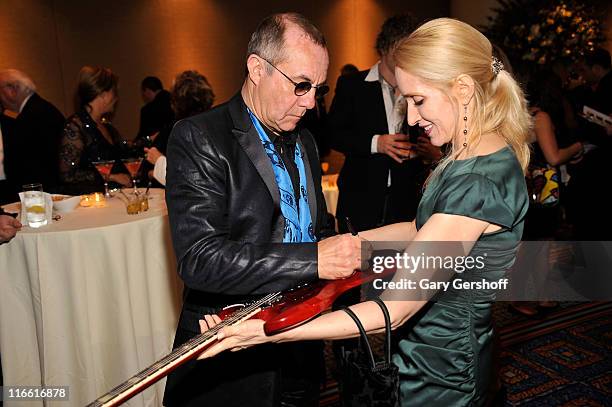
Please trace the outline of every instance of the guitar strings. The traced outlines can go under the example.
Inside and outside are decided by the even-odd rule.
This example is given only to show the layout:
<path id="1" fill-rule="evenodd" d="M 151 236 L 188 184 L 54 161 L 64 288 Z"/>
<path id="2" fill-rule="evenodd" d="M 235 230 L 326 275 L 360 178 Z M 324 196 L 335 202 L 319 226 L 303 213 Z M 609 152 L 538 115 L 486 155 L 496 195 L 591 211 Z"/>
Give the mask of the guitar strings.
<path id="1" fill-rule="evenodd" d="M 248 314 L 247 309 L 251 312 L 255 310 L 259 302 L 265 303 L 269 296 L 267 296 L 259 301 L 238 311 L 229 318 L 225 320 L 210 330 L 193 338 L 180 347 L 159 361 L 133 376 L 125 382 L 98 399 L 108 401 L 113 397 L 131 388 L 137 383 L 145 379 L 158 370 L 158 365 L 166 365 L 209 339 L 225 326 L 238 320 Z M 91 407 L 102 405 L 94 403 Z M 136 383 L 133 379 L 137 379 Z"/>
<path id="2" fill-rule="evenodd" d="M 91 404 L 87 407 L 97 407 L 110 400 L 117 395 L 131 388 L 136 384 L 142 381 L 157 371 L 162 367 L 177 359 L 205 342 L 214 336 L 224 327 L 232 324 L 238 321 L 273 299 L 281 293 L 279 292 L 267 294 L 261 299 L 237 311 L 228 318 L 206 332 L 198 335 L 187 342 L 160 360 L 132 377 L 122 384 L 111 390 Z"/>

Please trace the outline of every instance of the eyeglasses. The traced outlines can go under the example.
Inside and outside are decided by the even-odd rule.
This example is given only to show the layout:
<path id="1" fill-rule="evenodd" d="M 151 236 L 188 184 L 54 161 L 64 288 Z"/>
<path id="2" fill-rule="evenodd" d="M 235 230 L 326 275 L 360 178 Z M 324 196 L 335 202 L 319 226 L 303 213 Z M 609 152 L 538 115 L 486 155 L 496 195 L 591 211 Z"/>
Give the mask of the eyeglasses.
<path id="1" fill-rule="evenodd" d="M 297 96 L 302 96 L 306 94 L 313 88 L 315 88 L 315 97 L 318 98 L 322 97 L 329 92 L 329 86 L 325 84 L 318 85 L 314 85 L 308 81 L 296 82 L 279 69 L 276 66 L 266 59 L 260 56 L 260 58 L 264 60 L 280 73 L 288 80 L 294 85 L 294 94 Z"/>

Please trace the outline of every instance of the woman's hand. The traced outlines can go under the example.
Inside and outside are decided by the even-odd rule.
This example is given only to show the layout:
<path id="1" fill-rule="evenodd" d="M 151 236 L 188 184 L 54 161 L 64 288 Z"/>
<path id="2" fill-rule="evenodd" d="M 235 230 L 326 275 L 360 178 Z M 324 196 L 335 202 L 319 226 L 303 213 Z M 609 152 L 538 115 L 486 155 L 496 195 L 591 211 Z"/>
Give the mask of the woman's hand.
<path id="1" fill-rule="evenodd" d="M 270 342 L 276 342 L 275 337 L 267 336 L 264 331 L 264 320 L 251 319 L 232 326 L 228 326 L 221 329 L 217 335 L 217 342 L 201 354 L 197 359 L 204 359 L 212 357 L 226 350 L 237 351 L 259 344 Z M 222 321 L 215 315 L 205 315 L 203 320 L 199 321 L 202 334 L 212 328 Z"/>
<path id="2" fill-rule="evenodd" d="M 127 174 L 121 173 L 114 173 L 109 176 L 109 180 L 117 183 L 122 185 L 123 186 L 128 187 L 132 185 L 132 183 L 130 178 Z"/>

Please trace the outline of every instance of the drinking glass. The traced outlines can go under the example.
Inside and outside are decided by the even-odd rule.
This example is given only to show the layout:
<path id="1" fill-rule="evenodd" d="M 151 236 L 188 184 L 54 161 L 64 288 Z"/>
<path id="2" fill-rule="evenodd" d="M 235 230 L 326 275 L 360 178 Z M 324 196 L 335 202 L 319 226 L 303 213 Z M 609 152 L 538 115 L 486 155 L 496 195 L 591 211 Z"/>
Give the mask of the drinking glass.
<path id="1" fill-rule="evenodd" d="M 417 155 L 414 144 L 410 147 L 409 154 L 410 155 L 403 157 L 401 157 L 401 160 L 404 161 L 410 160 L 416 157 Z M 396 134 L 401 134 L 403 129 L 402 123 L 398 124 L 398 125 L 396 129 Z M 413 142 L 412 141 L 409 136 L 409 141 Z M 407 133 L 411 132 L 409 130 Z"/>
<path id="2" fill-rule="evenodd" d="M 127 188 L 125 189 L 119 189 L 117 197 L 125 204 L 126 210 L 128 215 L 132 215 L 137 214 L 142 211 L 141 207 L 142 203 L 141 196 L 132 192 L 128 192 Z"/>
<path id="3" fill-rule="evenodd" d="M 24 202 L 26 213 L 26 221 L 28 225 L 33 228 L 37 228 L 47 224 L 46 213 L 46 207 L 42 184 L 38 183 L 33 184 L 28 184 L 23 186 L 24 196 Z"/>
<path id="4" fill-rule="evenodd" d="M 140 210 L 141 212 L 145 212 L 148 211 L 149 207 L 149 198 L 148 193 L 144 193 L 146 194 L 142 194 L 140 201 Z"/>
<path id="5" fill-rule="evenodd" d="M 128 202 L 127 200 L 126 206 L 127 214 L 138 214 L 141 210 L 141 200 L 138 195 L 129 195 Z"/>
<path id="6" fill-rule="evenodd" d="M 108 186 L 108 182 L 114 165 L 114 161 L 99 161 L 93 162 L 93 164 L 103 179 L 104 181 L 104 190 L 105 188 L 104 194 L 107 199 L 111 197 Z"/>
<path id="7" fill-rule="evenodd" d="M 406 99 L 402 96 L 396 102 L 394 108 L 397 121 L 395 125 L 395 134 L 403 134 L 405 131 L 404 125 L 406 124 L 407 116 L 407 103 Z M 416 152 L 411 148 L 408 156 L 400 158 L 403 161 L 407 161 L 417 156 Z M 409 131 L 405 132 L 409 134 Z"/>
<path id="8" fill-rule="evenodd" d="M 134 194 L 138 195 L 137 186 L 136 175 L 137 175 L 141 165 L 143 158 L 139 157 L 137 158 L 130 158 L 122 160 L 129 173 L 133 183 Z"/>

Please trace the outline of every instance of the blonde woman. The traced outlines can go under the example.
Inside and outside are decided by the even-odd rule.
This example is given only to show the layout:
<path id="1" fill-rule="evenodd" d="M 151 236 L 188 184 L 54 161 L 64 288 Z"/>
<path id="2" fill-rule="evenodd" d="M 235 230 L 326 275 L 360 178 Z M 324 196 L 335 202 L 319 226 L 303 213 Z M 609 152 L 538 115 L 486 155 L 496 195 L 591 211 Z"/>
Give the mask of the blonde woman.
<path id="1" fill-rule="evenodd" d="M 487 245 L 503 242 L 510 248 L 502 254 L 485 256 L 485 269 L 460 275 L 464 281 L 499 280 L 513 262 L 523 229 L 523 220 L 528 208 L 528 199 L 523 173 L 529 161 L 529 150 L 526 140 L 531 121 L 522 92 L 513 78 L 493 56 L 491 44 L 480 32 L 460 21 L 443 18 L 426 22 L 400 43 L 394 53 L 399 88 L 408 101 L 408 120 L 410 125 L 419 125 L 435 146 L 451 143 L 452 149 L 429 179 L 414 222 L 396 224 L 360 233 L 364 239 L 373 240 L 425 242 L 462 242 L 471 257 L 482 255 Z M 493 327 L 490 310 L 495 296 L 489 291 L 451 289 L 438 292 L 437 301 L 396 301 L 387 291 L 382 296 L 390 312 L 393 327 L 397 328 L 410 320 L 409 329 L 402 332 L 394 361 L 400 371 L 400 398 L 404 406 L 420 406 L 432 401 L 439 405 L 487 405 L 496 384 L 493 359 Z M 258 343 L 319 339 L 338 339 L 358 336 L 358 331 L 354 323 L 342 310 L 326 314 L 304 325 L 271 337 L 264 335 L 262 320 L 250 320 L 236 326 L 224 328 L 219 335 L 222 341 L 202 356 L 207 357 L 226 349 L 238 350 Z M 351 307 L 369 332 L 378 332 L 384 325 L 383 315 L 375 303 L 368 301 Z M 218 317 L 206 315 L 201 324 L 203 330 L 219 322 Z M 411 245 L 405 250 L 411 255 Z"/>

